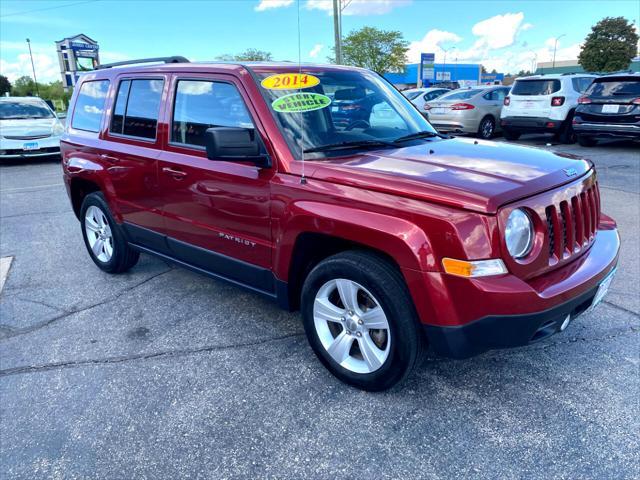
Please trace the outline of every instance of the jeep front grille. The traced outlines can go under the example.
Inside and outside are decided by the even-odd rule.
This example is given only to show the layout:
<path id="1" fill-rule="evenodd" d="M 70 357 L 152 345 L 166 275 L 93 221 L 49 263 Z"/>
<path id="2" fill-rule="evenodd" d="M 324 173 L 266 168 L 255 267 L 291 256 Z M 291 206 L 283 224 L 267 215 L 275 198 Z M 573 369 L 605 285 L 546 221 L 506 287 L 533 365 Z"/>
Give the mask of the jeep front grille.
<path id="1" fill-rule="evenodd" d="M 546 208 L 546 217 L 550 264 L 576 254 L 589 247 L 594 239 L 600 214 L 600 197 L 597 181 L 590 187 L 574 196 Z"/>

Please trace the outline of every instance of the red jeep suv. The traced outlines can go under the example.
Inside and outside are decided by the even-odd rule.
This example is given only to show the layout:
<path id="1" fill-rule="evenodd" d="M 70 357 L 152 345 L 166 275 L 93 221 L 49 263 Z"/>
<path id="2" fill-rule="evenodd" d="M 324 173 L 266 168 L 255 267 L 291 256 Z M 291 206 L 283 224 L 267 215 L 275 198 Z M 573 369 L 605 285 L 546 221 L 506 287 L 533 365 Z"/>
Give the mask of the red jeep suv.
<path id="1" fill-rule="evenodd" d="M 408 375 L 427 346 L 440 355 L 462 359 L 495 348 L 523 346 L 565 329 L 573 319 L 598 304 L 606 292 L 618 261 L 619 239 L 615 222 L 601 212 L 597 175 L 591 162 L 574 156 L 512 145 L 445 136 L 435 131 L 415 107 L 379 75 L 357 68 L 276 63 L 194 64 L 181 57 L 170 57 L 155 65 L 107 66 L 83 75 L 75 90 L 62 149 L 65 182 L 90 257 L 101 270 L 118 274 L 134 267 L 141 251 L 274 299 L 284 308 L 301 310 L 308 341 L 322 363 L 341 380 L 367 390 L 387 389 Z"/>

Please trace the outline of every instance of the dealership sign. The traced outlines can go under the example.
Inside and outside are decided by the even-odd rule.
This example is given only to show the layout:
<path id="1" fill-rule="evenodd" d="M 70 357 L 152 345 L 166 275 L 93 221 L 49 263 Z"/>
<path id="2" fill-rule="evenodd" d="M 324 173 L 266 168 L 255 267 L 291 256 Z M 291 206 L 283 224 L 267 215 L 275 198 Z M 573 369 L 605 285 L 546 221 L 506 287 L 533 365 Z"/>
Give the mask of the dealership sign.
<path id="1" fill-rule="evenodd" d="M 421 80 L 426 81 L 431 81 L 434 77 L 434 71 L 435 53 L 422 53 L 421 56 L 420 68 L 421 72 Z"/>

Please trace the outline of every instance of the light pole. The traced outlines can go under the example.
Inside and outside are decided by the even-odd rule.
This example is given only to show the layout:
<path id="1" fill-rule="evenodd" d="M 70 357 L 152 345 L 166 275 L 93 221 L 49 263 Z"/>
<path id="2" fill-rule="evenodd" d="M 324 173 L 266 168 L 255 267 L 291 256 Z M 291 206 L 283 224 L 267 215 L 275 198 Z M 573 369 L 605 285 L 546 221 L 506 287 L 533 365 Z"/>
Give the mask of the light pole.
<path id="1" fill-rule="evenodd" d="M 341 37 L 340 13 L 341 11 L 340 0 L 333 0 L 334 33 L 335 53 L 335 58 L 336 64 L 342 64 Z"/>
<path id="2" fill-rule="evenodd" d="M 532 64 L 531 73 L 534 74 L 536 70 L 537 62 L 537 53 L 533 52 L 532 51 L 533 55 L 532 60 Z"/>
<path id="3" fill-rule="evenodd" d="M 454 49 L 458 47 L 453 46 L 448 49 L 445 49 L 441 47 L 444 52 L 444 59 L 442 73 L 442 77 L 441 81 L 445 81 L 446 62 L 447 52 Z"/>
<path id="4" fill-rule="evenodd" d="M 37 81 L 34 63 L 32 53 L 29 37 L 28 39 L 27 37 L 26 41 L 28 45 L 30 57 L 32 68 L 35 86 L 36 94 L 36 96 L 39 96 L 38 84 Z"/>
<path id="5" fill-rule="evenodd" d="M 555 38 L 554 47 L 553 57 L 552 64 L 552 68 L 555 68 L 555 62 L 557 46 L 558 40 L 563 37 L 567 35 L 565 34 L 563 34 Z"/>

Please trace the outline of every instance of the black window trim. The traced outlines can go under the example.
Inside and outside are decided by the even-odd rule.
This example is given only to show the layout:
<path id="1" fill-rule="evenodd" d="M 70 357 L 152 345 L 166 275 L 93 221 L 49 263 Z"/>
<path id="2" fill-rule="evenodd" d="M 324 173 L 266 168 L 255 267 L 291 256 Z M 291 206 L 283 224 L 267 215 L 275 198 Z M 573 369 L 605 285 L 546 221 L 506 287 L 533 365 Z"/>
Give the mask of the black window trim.
<path id="1" fill-rule="evenodd" d="M 168 131 L 167 134 L 167 145 L 190 150 L 202 152 L 206 152 L 206 147 L 178 142 L 172 140 L 175 106 L 178 90 L 178 83 L 181 81 L 198 81 L 214 83 L 224 83 L 235 87 L 238 92 L 253 125 L 254 134 L 257 135 L 261 142 L 264 144 L 259 131 L 256 127 L 256 123 L 246 102 L 240 91 L 240 88 L 231 80 L 222 79 L 207 77 L 193 77 L 189 76 L 183 77 L 177 74 L 173 77 L 176 81 L 172 82 L 173 93 L 172 97 Z M 214 75 L 223 75 L 221 74 L 211 74 Z"/>
<path id="2" fill-rule="evenodd" d="M 111 83 L 110 79 L 103 78 L 101 79 L 96 79 L 83 81 L 78 91 L 78 95 L 76 98 L 73 109 L 73 114 L 71 119 L 70 126 L 72 129 L 81 131 L 85 132 L 94 133 L 100 134 L 101 130 L 102 130 L 104 118 L 106 117 L 104 110 L 109 93 Z M 91 83 L 93 82 L 107 82 L 107 94 L 104 99 L 103 110 L 100 120 L 98 130 L 90 130 L 76 127 L 73 125 L 75 118 L 78 101 L 81 94 L 82 88 L 85 84 Z"/>
<path id="3" fill-rule="evenodd" d="M 107 130 L 109 137 L 128 139 L 139 141 L 151 144 L 156 144 L 158 141 L 158 126 L 163 105 L 163 100 L 164 89 L 167 82 L 167 78 L 162 76 L 161 77 L 151 76 L 134 76 L 128 76 L 118 77 L 118 84 L 116 89 L 112 106 Z M 141 137 L 122 133 L 113 132 L 111 129 L 117 98 L 121 83 L 128 80 L 132 81 L 137 80 L 162 80 L 163 84 L 163 90 L 161 93 L 160 101 L 158 109 L 158 117 L 156 121 L 155 135 L 153 139 L 145 137 Z M 127 100 L 125 106 L 125 112 L 123 116 L 123 131 L 127 112 L 131 89 L 131 84 L 127 93 Z"/>

